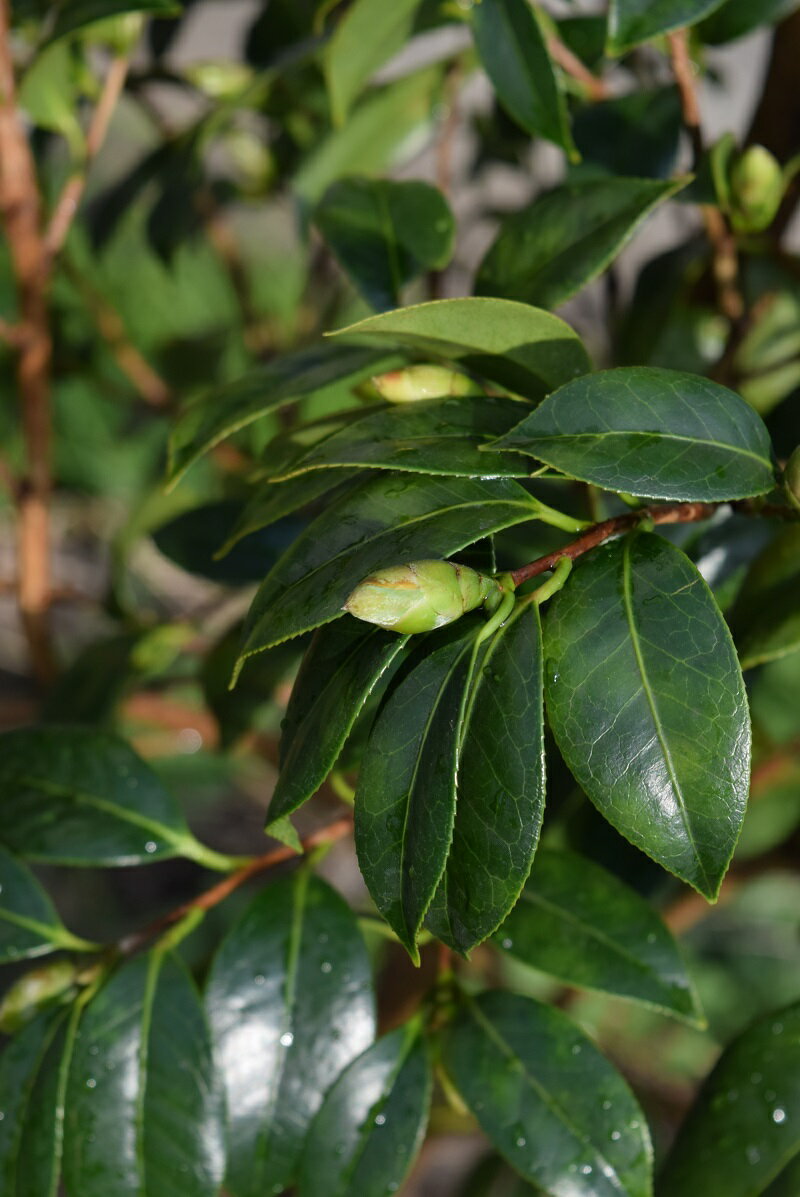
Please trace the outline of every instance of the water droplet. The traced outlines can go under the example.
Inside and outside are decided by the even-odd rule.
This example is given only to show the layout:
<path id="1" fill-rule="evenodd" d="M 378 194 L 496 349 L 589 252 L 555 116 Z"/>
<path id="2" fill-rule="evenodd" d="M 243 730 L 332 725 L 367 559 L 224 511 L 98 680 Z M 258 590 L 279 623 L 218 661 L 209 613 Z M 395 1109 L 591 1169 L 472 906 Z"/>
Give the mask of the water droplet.
<path id="1" fill-rule="evenodd" d="M 149 854 L 155 853 L 157 850 L 157 843 L 154 841 L 147 841 L 144 847 L 146 852 Z"/>
<path id="2" fill-rule="evenodd" d="M 602 1102 L 602 1110 L 610 1110 L 612 1107 L 612 1103 L 608 1098 Z"/>
<path id="3" fill-rule="evenodd" d="M 327 943 L 329 939 L 329 935 L 325 932 L 321 932 L 317 938 L 319 943 L 322 944 Z"/>
<path id="4" fill-rule="evenodd" d="M 516 1140 L 516 1145 L 521 1148 L 526 1145 L 526 1140 L 524 1136 L 519 1136 Z"/>
<path id="5" fill-rule="evenodd" d="M 755 1072 L 751 1075 L 750 1080 L 752 1084 L 757 1085 L 761 1082 L 762 1078 L 762 1074 Z"/>
<path id="6" fill-rule="evenodd" d="M 256 974 L 253 979 L 256 986 L 263 986 L 265 983 L 265 976 L 261 974 Z"/>
<path id="7" fill-rule="evenodd" d="M 571 1049 L 572 1055 L 579 1055 L 582 1049 L 580 1044 L 574 1044 Z"/>
<path id="8" fill-rule="evenodd" d="M 327 974 L 331 972 L 333 967 L 332 963 L 328 961 L 323 961 L 320 967 L 322 973 Z"/>
<path id="9" fill-rule="evenodd" d="M 280 1036 L 280 1044 L 285 1047 L 288 1047 L 292 1045 L 294 1040 L 294 1035 L 290 1032 L 286 1032 Z"/>
<path id="10" fill-rule="evenodd" d="M 737 1089 L 733 1088 L 727 1092 L 727 1098 L 729 1103 L 735 1103 L 738 1099 L 739 1094 Z"/>
<path id="11" fill-rule="evenodd" d="M 346 1151 L 346 1143 L 340 1143 L 336 1145 L 335 1154 L 340 1157 L 344 1155 Z"/>
<path id="12" fill-rule="evenodd" d="M 0 1121 L 3 1121 L 5 1116 L 4 1112 L 2 1111 L 0 1111 Z"/>
<path id="13" fill-rule="evenodd" d="M 614 1141 L 618 1141 L 621 1137 L 621 1132 L 618 1130 L 614 1130 L 611 1134 L 610 1138 Z"/>
<path id="14" fill-rule="evenodd" d="M 774 1090 L 769 1089 L 765 1091 L 764 1096 L 766 1101 L 770 1102 L 774 1100 L 776 1096 L 776 1094 Z"/>
<path id="15" fill-rule="evenodd" d="M 657 937 L 654 932 L 649 932 L 646 937 L 646 942 L 649 944 L 655 944 Z"/>
<path id="16" fill-rule="evenodd" d="M 635 1130 L 639 1128 L 640 1124 L 638 1120 L 632 1120 L 630 1124 L 630 1129 Z"/>
<path id="17" fill-rule="evenodd" d="M 384 1114 L 377 1114 L 374 1120 L 376 1126 L 382 1126 L 386 1123 L 386 1118 Z"/>
<path id="18" fill-rule="evenodd" d="M 775 1022 L 772 1026 L 772 1032 L 774 1035 L 778 1035 L 782 1034 L 784 1028 L 782 1022 Z"/>
<path id="19" fill-rule="evenodd" d="M 752 1165 L 757 1164 L 760 1160 L 761 1154 L 758 1148 L 752 1145 L 747 1147 L 745 1152 L 747 1161 Z"/>
<path id="20" fill-rule="evenodd" d="M 586 1164 L 581 1167 L 581 1171 L 583 1175 L 590 1175 L 592 1172 L 592 1165 Z"/>
<path id="21" fill-rule="evenodd" d="M 772 1120 L 777 1124 L 781 1124 L 786 1121 L 787 1115 L 785 1110 L 780 1107 L 776 1107 L 772 1112 Z"/>
<path id="22" fill-rule="evenodd" d="M 506 950 L 510 950 L 513 946 L 513 940 L 508 937 L 504 937 L 501 942 L 501 946 Z"/>
<path id="23" fill-rule="evenodd" d="M 93 1043 L 88 1049 L 88 1055 L 96 1056 L 99 1052 L 99 1047 Z"/>
<path id="24" fill-rule="evenodd" d="M 388 1191 L 393 1192 L 397 1192 L 399 1188 L 399 1182 L 393 1180 L 388 1187 Z"/>
<path id="25" fill-rule="evenodd" d="M 86 1087 L 90 1089 L 94 1089 L 97 1083 L 95 1078 L 88 1078 L 86 1081 Z"/>

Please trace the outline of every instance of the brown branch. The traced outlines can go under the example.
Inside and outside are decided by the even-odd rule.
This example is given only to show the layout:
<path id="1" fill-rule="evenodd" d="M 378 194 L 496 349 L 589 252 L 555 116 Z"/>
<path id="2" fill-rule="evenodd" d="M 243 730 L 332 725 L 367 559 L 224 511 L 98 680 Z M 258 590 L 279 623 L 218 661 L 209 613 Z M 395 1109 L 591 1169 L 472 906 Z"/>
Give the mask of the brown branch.
<path id="1" fill-rule="evenodd" d="M 124 86 L 129 64 L 127 56 L 119 56 L 112 59 L 99 98 L 92 115 L 86 136 L 84 161 L 80 169 L 68 179 L 55 205 L 45 237 L 46 251 L 51 258 L 62 249 L 86 188 L 89 168 L 104 142 L 112 116 Z"/>
<path id="2" fill-rule="evenodd" d="M 290 847 L 281 845 L 234 871 L 212 887 L 154 920 L 150 924 L 119 942 L 117 949 L 121 955 L 131 955 L 143 948 L 153 939 L 196 910 L 206 911 L 221 903 L 243 884 L 262 873 L 280 864 L 297 858 L 297 853 Z M 351 832 L 353 824 L 352 814 L 348 814 L 310 834 L 302 840 L 303 851 L 307 854 L 321 845 L 334 843 Z"/>
<path id="3" fill-rule="evenodd" d="M 547 47 L 550 57 L 568 74 L 584 86 L 590 99 L 597 101 L 607 98 L 610 94 L 608 84 L 602 79 L 593 74 L 585 65 L 554 33 L 547 37 Z"/>

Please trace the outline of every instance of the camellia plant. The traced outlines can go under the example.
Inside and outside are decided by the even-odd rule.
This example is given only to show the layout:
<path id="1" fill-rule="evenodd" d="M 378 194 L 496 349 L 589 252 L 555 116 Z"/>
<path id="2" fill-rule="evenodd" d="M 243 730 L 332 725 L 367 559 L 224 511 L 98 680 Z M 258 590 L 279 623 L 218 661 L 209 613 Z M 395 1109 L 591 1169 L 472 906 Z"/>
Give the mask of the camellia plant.
<path id="1" fill-rule="evenodd" d="M 800 267 L 790 232 L 797 198 L 799 14 L 792 0 L 610 0 L 607 11 L 506 0 L 271 0 L 235 14 L 241 50 L 227 52 L 234 7 L 166 0 L 0 0 L 0 160 L 4 533 L 14 530 L 20 637 L 0 640 L 9 691 L 0 741 L 0 1031 L 0 1194 L 4 1197 L 378 1197 L 429 1192 L 475 1197 L 796 1197 L 800 1190 L 800 342 Z M 769 56 L 752 125 L 708 142 L 700 100 L 755 54 Z M 673 214 L 673 246 L 647 258 L 647 220 Z M 498 214 L 493 206 L 510 171 L 530 202 Z M 623 250 L 636 234 L 647 262 L 637 273 Z"/>

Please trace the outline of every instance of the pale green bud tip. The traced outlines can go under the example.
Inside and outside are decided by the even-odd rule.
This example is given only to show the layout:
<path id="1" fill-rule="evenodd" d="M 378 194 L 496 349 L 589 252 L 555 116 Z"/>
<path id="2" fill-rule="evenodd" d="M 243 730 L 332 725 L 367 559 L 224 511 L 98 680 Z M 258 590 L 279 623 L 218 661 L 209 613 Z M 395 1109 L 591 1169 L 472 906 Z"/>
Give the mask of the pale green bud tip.
<path id="1" fill-rule="evenodd" d="M 373 378 L 373 383 L 383 399 L 393 403 L 405 403 L 437 398 L 460 397 L 482 393 L 476 383 L 467 375 L 447 367 L 428 364 L 420 364 L 388 372 Z"/>
<path id="2" fill-rule="evenodd" d="M 0 1031 L 7 1034 L 14 1033 L 27 1023 L 42 1009 L 70 989 L 76 980 L 77 970 L 75 964 L 67 960 L 58 960 L 30 971 L 18 979 L 5 994 L 0 1007 Z"/>
<path id="3" fill-rule="evenodd" d="M 771 223 L 780 205 L 785 189 L 785 181 L 781 165 L 766 148 L 760 145 L 753 145 L 743 152 L 733 165 L 730 174 L 731 202 L 731 219 L 734 227 L 743 232 L 755 232 L 763 230 Z"/>
<path id="4" fill-rule="evenodd" d="M 384 628 L 404 634 L 430 631 L 452 622 L 468 611 L 474 610 L 501 589 L 496 579 L 485 577 L 468 567 L 445 561 L 416 562 L 380 570 L 368 577 L 357 586 L 344 605 L 344 609 L 357 618 Z"/>
<path id="5" fill-rule="evenodd" d="M 784 484 L 787 495 L 792 506 L 800 511 L 800 445 L 791 454 L 784 472 Z"/>

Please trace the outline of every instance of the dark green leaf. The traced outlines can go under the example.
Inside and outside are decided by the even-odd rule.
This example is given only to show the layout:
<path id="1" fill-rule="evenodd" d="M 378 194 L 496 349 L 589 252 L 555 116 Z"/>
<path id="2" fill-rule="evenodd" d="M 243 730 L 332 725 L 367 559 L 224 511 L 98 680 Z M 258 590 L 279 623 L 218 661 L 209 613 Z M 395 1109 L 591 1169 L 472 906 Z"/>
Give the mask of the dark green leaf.
<path id="1" fill-rule="evenodd" d="M 612 55 L 619 55 L 639 44 L 665 33 L 695 24 L 719 7 L 723 0 L 610 0 L 608 22 L 607 52 Z"/>
<path id="2" fill-rule="evenodd" d="M 800 1190 L 800 1152 L 794 1158 L 775 1180 L 763 1191 L 763 1197 L 795 1197 Z"/>
<path id="3" fill-rule="evenodd" d="M 171 485 L 175 485 L 192 463 L 222 440 L 261 417 L 324 387 L 350 377 L 354 384 L 374 372 L 383 355 L 374 350 L 334 343 L 323 343 L 276 360 L 261 369 L 204 396 L 187 406 L 180 415 L 171 435 L 169 477 Z"/>
<path id="4" fill-rule="evenodd" d="M 570 131 L 565 101 L 534 9 L 524 0 L 483 0 L 471 8 L 472 25 L 478 54 L 500 101 L 513 119 L 529 133 L 543 137 L 560 146 L 570 154 L 576 154 Z"/>
<path id="5" fill-rule="evenodd" d="M 798 0 L 726 0 L 700 27 L 699 32 L 703 41 L 714 45 L 728 42 L 743 36 L 759 26 L 776 23 L 788 16 L 798 8 Z"/>
<path id="6" fill-rule="evenodd" d="M 217 1197 L 225 1166 L 222 1094 L 214 1075 L 210 1039 L 199 998 L 185 967 L 172 956 L 156 951 L 123 964 L 90 1002 L 81 1021 L 66 1098 L 64 1177 L 68 1194 L 83 1197 L 139 1197 L 144 1192 L 173 1197 Z"/>
<path id="7" fill-rule="evenodd" d="M 650 498 L 711 501 L 745 497 L 767 492 L 774 484 L 769 435 L 761 419 L 737 394 L 707 379 L 671 370 L 631 367 L 592 374 L 561 387 L 508 434 L 490 446 L 528 453 L 565 473 L 610 490 L 619 490 Z"/>
<path id="8" fill-rule="evenodd" d="M 329 1092 L 312 1125 L 304 1150 L 299 1189 L 299 1197 L 387 1197 L 398 1190 L 421 1145 L 427 1120 L 432 1086 L 432 1078 L 427 1046 L 416 1023 L 399 1028 L 377 1041 L 349 1066 Z"/>
<path id="9" fill-rule="evenodd" d="M 182 854 L 201 860 L 207 852 L 194 840 L 172 796 L 164 788 L 158 777 L 124 741 L 104 732 L 83 728 L 42 727 L 12 731 L 0 736 L 0 800 L 4 808 L 0 839 L 7 848 L 28 859 L 75 865 L 132 865 Z"/>
<path id="10" fill-rule="evenodd" d="M 280 556 L 291 544 L 304 525 L 298 520 L 289 518 L 278 521 L 250 535 L 224 556 L 218 558 L 217 551 L 229 537 L 235 520 L 241 509 L 241 504 L 234 500 L 225 500 L 193 508 L 174 517 L 153 532 L 153 539 L 160 552 L 186 571 L 216 582 L 235 585 L 261 581 Z"/>
<path id="11" fill-rule="evenodd" d="M 51 40 L 76 31 L 92 23 L 125 13 L 137 12 L 160 16 L 171 16 L 180 12 L 181 6 L 180 0 L 61 0 L 55 5 L 56 11 L 55 21 L 51 35 Z"/>
<path id="12" fill-rule="evenodd" d="M 230 680 L 238 655 L 242 627 L 240 623 L 235 625 L 214 646 L 204 660 L 200 676 L 205 701 L 218 723 L 221 748 L 229 748 L 242 735 L 252 728 L 254 719 L 260 708 L 273 699 L 276 688 L 290 678 L 302 654 L 304 641 L 298 640 L 282 645 L 262 654 L 244 669 L 236 687 L 230 689 Z"/>
<path id="13" fill-rule="evenodd" d="M 226 542 L 217 551 L 221 554 L 227 552 L 244 537 L 271 525 L 280 519 L 348 483 L 357 476 L 357 471 L 338 469 L 334 471 L 320 471 L 313 474 L 304 474 L 279 483 L 269 482 L 261 485 L 254 491 L 233 527 Z"/>
<path id="14" fill-rule="evenodd" d="M 573 852 L 540 848 L 522 897 L 495 937 L 495 943 L 520 960 L 569 984 L 618 994 L 696 1023 L 701 1019 L 683 959 L 670 932 L 647 901 L 599 865 Z"/>
<path id="15" fill-rule="evenodd" d="M 369 304 L 378 310 L 396 307 L 400 300 L 401 289 L 424 271 L 446 267 L 452 253 L 455 234 L 455 221 L 445 197 L 435 188 L 423 182 L 351 177 L 332 184 L 315 210 L 314 221 L 341 264 Z M 377 25 L 385 24 L 385 18 L 378 18 Z"/>
<path id="16" fill-rule="evenodd" d="M 305 657 L 288 705 L 281 743 L 281 769 L 269 809 L 267 831 L 276 820 L 289 815 L 316 792 L 332 769 L 363 706 L 380 679 L 402 652 L 408 638 L 376 628 L 371 628 L 353 618 L 335 627 L 319 629 Z"/>
<path id="17" fill-rule="evenodd" d="M 59 723 L 111 724 L 113 720 L 118 703 L 136 676 L 136 670 L 132 657 L 141 638 L 139 633 L 131 632 L 100 639 L 89 644 L 59 676 L 46 697 L 40 716 L 43 721 Z"/>
<path id="18" fill-rule="evenodd" d="M 242 660 L 274 644 L 337 618 L 350 592 L 373 570 L 419 559 L 445 557 L 499 529 L 536 517 L 537 503 L 518 483 L 507 479 L 492 480 L 401 475 L 380 472 L 340 498 L 318 517 L 271 571 L 259 590 L 247 618 Z"/>
<path id="19" fill-rule="evenodd" d="M 259 1197 L 285 1189 L 295 1175 L 301 1161 L 305 1135 L 327 1091 L 346 1066 L 370 1044 L 375 1028 L 369 959 L 354 917 L 344 901 L 319 879 L 303 869 L 292 878 L 280 881 L 259 894 L 225 939 L 212 966 L 207 992 L 207 1009 L 215 1045 L 217 1065 L 225 1081 L 228 1101 L 229 1159 L 226 1187 L 234 1197 Z"/>
<path id="20" fill-rule="evenodd" d="M 690 1111 L 666 1162 L 657 1189 L 659 1197 L 683 1197 L 696 1193 L 708 1197 L 747 1197 L 774 1192 L 770 1184 L 800 1153 L 800 1004 L 795 1004 L 754 1024 L 729 1046 L 706 1082 L 694 1107 Z M 785 1189 L 787 1197 L 797 1189 Z"/>
<path id="21" fill-rule="evenodd" d="M 491 933 L 514 906 L 531 866 L 543 815 L 545 787 L 542 650 L 538 608 L 535 604 L 523 606 L 487 641 L 473 671 L 461 735 L 455 822 L 446 868 L 425 923 L 443 941 L 464 954 Z"/>
<path id="22" fill-rule="evenodd" d="M 743 820 L 749 784 L 750 734 L 746 696 L 738 662 L 726 624 L 694 564 L 665 540 L 652 534 L 635 534 L 594 551 L 580 563 L 562 591 L 552 600 L 545 623 L 546 682 L 548 711 L 553 730 L 568 767 L 605 818 L 636 846 L 712 900 L 716 897 Z"/>
<path id="23" fill-rule="evenodd" d="M 332 116 L 335 124 L 343 125 L 353 102 L 375 71 L 404 45 L 411 31 L 420 0 L 397 0 L 388 9 L 382 0 L 355 0 L 337 24 L 334 33 L 326 47 L 324 57 L 324 68 L 331 99 Z"/>
<path id="24" fill-rule="evenodd" d="M 59 948 L 79 949 L 87 946 L 84 941 L 70 934 L 63 925 L 47 894 L 27 866 L 0 847 L 0 964 L 22 958 L 39 956 Z"/>
<path id="25" fill-rule="evenodd" d="M 636 178 L 600 178 L 564 184 L 536 198 L 533 203 L 506 218 L 498 236 L 480 265 L 475 289 L 481 294 L 519 300 L 546 308 L 557 307 L 606 269 L 652 210 L 686 184 L 684 180 L 666 182 Z"/>
<path id="26" fill-rule="evenodd" d="M 800 650 L 800 527 L 790 527 L 768 546 L 751 566 L 731 615 L 731 622 L 743 667 L 748 668 Z"/>
<path id="27" fill-rule="evenodd" d="M 406 405 L 391 405 L 372 411 L 315 445 L 295 462 L 279 481 L 309 470 L 331 467 L 348 466 L 473 477 L 523 477 L 531 472 L 530 464 L 521 459 L 515 463 L 502 453 L 479 452 L 479 446 L 513 427 L 526 409 L 525 405 L 506 398 L 485 396 L 425 400 Z"/>
<path id="28" fill-rule="evenodd" d="M 466 999 L 460 1016 L 443 1034 L 443 1066 L 493 1144 L 521 1175 L 550 1193 L 584 1197 L 650 1197 L 652 1148 L 643 1114 L 625 1082 L 585 1035 L 560 1011 L 527 998 L 497 991 Z"/>
<path id="29" fill-rule="evenodd" d="M 76 1003 L 65 1016 L 56 1020 L 55 1032 L 46 1044 L 37 1069 L 30 1082 L 19 1141 L 13 1197 L 57 1197 L 64 1153 L 65 1101 L 69 1075 L 72 1068 L 81 1010 Z"/>
<path id="30" fill-rule="evenodd" d="M 458 1197 L 535 1197 L 542 1197 L 543 1191 L 539 1186 L 535 1186 L 524 1180 L 506 1164 L 502 1157 L 491 1155 L 482 1160 L 469 1176 L 463 1188 L 458 1190 Z"/>
<path id="31" fill-rule="evenodd" d="M 680 99 L 677 87 L 669 86 L 650 90 L 637 91 L 586 106 L 577 113 L 574 123 L 575 140 L 587 170 L 600 168 L 616 175 L 667 179 L 675 169 L 682 128 Z"/>
<path id="32" fill-rule="evenodd" d="M 469 680 L 476 632 L 482 624 L 478 617 L 463 621 L 422 645 L 392 685 L 377 716 L 362 760 L 355 800 L 355 839 L 360 869 L 375 904 L 417 962 L 416 939 L 444 869 L 452 834 L 455 807 L 456 768 L 466 686 Z"/>
<path id="33" fill-rule="evenodd" d="M 558 317 L 525 304 L 489 298 L 473 297 L 433 301 L 370 317 L 337 332 L 336 336 L 376 338 L 385 344 L 460 361 L 464 367 L 511 389 L 535 398 L 587 371 L 590 367 L 585 350 L 574 331 Z"/>
<path id="34" fill-rule="evenodd" d="M 46 1121 L 52 1130 L 55 1110 L 48 1113 L 33 1098 L 37 1076 L 57 1036 L 63 1033 L 65 1015 L 61 1012 L 56 1015 L 42 1015 L 26 1027 L 5 1046 L 0 1059 L 0 1107 L 4 1115 L 0 1123 L 0 1191 L 6 1197 L 20 1197 L 25 1190 L 30 1191 L 29 1179 L 37 1180 L 43 1176 L 39 1168 L 52 1168 L 54 1145 L 39 1140 L 44 1152 L 38 1161 L 22 1155 L 21 1144 L 30 1116 L 42 1116 L 41 1130 L 46 1132 Z M 38 1193 L 36 1197 L 51 1197 L 45 1188 Z"/>

